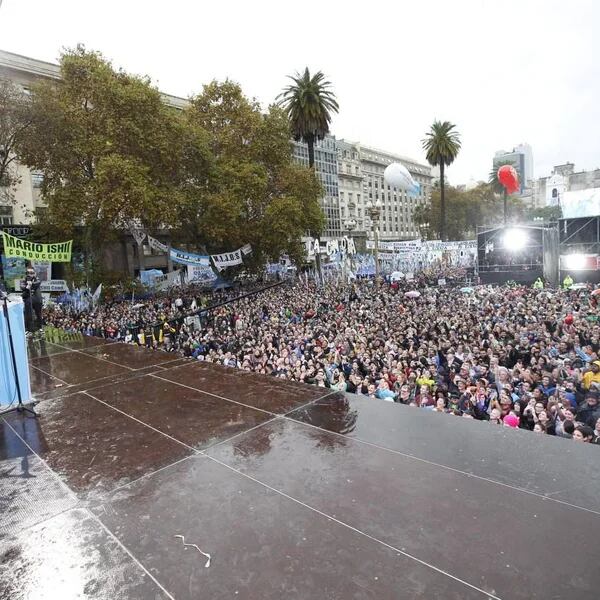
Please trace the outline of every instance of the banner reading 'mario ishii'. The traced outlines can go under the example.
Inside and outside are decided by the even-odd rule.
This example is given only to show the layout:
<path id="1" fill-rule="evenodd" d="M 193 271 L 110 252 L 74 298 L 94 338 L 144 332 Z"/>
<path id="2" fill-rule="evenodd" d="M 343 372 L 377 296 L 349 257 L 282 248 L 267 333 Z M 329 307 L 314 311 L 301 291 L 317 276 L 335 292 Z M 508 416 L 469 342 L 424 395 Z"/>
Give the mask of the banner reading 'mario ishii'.
<path id="1" fill-rule="evenodd" d="M 44 244 L 35 242 L 26 241 L 2 232 L 4 247 L 4 254 L 8 257 L 18 257 L 31 260 L 50 262 L 70 262 L 72 250 L 72 240 L 59 243 Z"/>

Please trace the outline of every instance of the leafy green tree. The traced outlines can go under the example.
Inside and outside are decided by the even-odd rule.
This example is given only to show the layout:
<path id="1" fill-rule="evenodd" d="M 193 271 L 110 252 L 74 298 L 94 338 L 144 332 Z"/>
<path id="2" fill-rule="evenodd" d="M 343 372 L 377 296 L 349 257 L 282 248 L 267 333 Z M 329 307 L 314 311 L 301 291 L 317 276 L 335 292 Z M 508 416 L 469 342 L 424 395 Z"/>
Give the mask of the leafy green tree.
<path id="1" fill-rule="evenodd" d="M 452 209 L 448 216 L 446 224 L 448 239 L 455 240 L 474 239 L 478 226 L 496 226 L 500 207 L 500 201 L 488 184 L 481 184 L 470 190 L 460 190 L 450 185 L 446 190 L 448 203 L 451 203 Z M 441 191 L 438 187 L 432 191 L 430 204 L 417 207 L 414 218 L 417 224 L 424 234 L 431 239 L 435 236 L 440 227 L 441 217 Z M 514 204 L 515 220 L 519 219 L 522 212 L 522 203 L 517 200 Z M 426 223 L 430 224 L 428 230 L 423 227 Z"/>
<path id="2" fill-rule="evenodd" d="M 323 216 L 318 203 L 322 188 L 314 172 L 292 162 L 289 122 L 283 110 L 277 106 L 270 106 L 266 113 L 262 112 L 258 103 L 245 97 L 239 85 L 229 81 L 206 84 L 202 93 L 193 99 L 184 117 L 189 124 L 206 132 L 214 159 L 206 179 L 188 188 L 179 218 L 181 238 L 209 253 L 225 252 L 250 242 L 254 250 L 252 259 L 258 265 L 269 259 L 278 259 L 281 253 L 287 253 L 298 262 L 302 256 L 300 238 L 307 231 L 320 232 L 323 225 Z"/>
<path id="3" fill-rule="evenodd" d="M 317 140 L 322 140 L 329 131 L 332 113 L 337 113 L 339 109 L 338 103 L 334 94 L 330 89 L 331 84 L 320 70 L 312 77 L 307 66 L 303 73 L 297 73 L 293 76 L 289 76 L 293 83 L 284 89 L 278 98 L 280 104 L 284 109 L 289 119 L 292 133 L 295 140 L 304 142 L 308 145 L 309 163 L 311 169 L 314 165 L 314 145 Z"/>
<path id="4" fill-rule="evenodd" d="M 21 89 L 8 80 L 0 78 L 0 203 L 12 203 L 14 199 L 14 189 L 19 181 L 16 165 L 18 159 L 17 147 L 30 123 L 30 101 L 28 95 Z"/>
<path id="5" fill-rule="evenodd" d="M 445 167 L 450 165 L 456 158 L 461 147 L 460 135 L 455 129 L 456 126 L 448 121 L 443 122 L 435 120 L 426 136 L 422 141 L 423 147 L 426 152 L 426 159 L 433 166 L 438 166 L 440 170 L 440 237 L 444 242 L 447 238 L 446 225 L 446 212 L 445 181 L 444 177 L 445 171 Z"/>
<path id="6" fill-rule="evenodd" d="M 97 266 L 101 247 L 115 229 L 124 227 L 127 222 L 137 220 L 147 227 L 169 225 L 177 215 L 177 209 L 185 194 L 186 188 L 206 179 L 211 161 L 207 135 L 202 129 L 189 125 L 177 111 L 165 105 L 158 90 L 145 79 L 117 71 L 98 53 L 79 48 L 63 53 L 60 61 L 61 79 L 55 82 L 41 82 L 32 88 L 32 121 L 19 144 L 20 155 L 27 165 L 44 173 L 42 194 L 48 205 L 48 221 L 66 234 L 82 228 L 88 272 Z"/>
<path id="7" fill-rule="evenodd" d="M 545 221 L 555 221 L 562 218 L 562 211 L 560 206 L 556 205 L 557 206 L 549 206 L 537 208 L 531 210 L 527 213 L 527 217 L 529 220 L 538 219 L 542 219 Z"/>

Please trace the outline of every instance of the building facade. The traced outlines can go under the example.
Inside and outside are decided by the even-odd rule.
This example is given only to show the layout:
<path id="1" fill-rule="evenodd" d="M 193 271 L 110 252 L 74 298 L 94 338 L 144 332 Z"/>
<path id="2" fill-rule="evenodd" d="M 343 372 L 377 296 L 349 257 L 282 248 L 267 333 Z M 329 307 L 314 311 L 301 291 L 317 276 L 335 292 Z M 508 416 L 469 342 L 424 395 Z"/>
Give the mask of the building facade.
<path id="1" fill-rule="evenodd" d="M 375 202 L 379 200 L 382 204 L 382 208 L 378 226 L 380 240 L 395 240 L 412 239 L 420 237 L 421 233 L 414 221 L 414 215 L 416 207 L 429 202 L 433 179 L 430 166 L 409 158 L 367 146 L 359 146 L 359 153 L 363 177 L 362 184 L 361 203 L 357 205 L 357 210 L 361 210 L 360 214 L 364 215 L 366 206 L 369 201 Z M 418 196 L 412 196 L 401 190 L 391 187 L 385 183 L 383 176 L 386 167 L 390 164 L 397 162 L 403 164 L 421 188 Z M 365 223 L 366 231 L 372 225 Z"/>
<path id="2" fill-rule="evenodd" d="M 600 188 L 600 169 L 576 171 L 574 163 L 567 162 L 563 164 L 554 166 L 552 172 L 549 176 L 537 178 L 534 183 L 533 189 L 535 206 L 538 207 L 555 206 L 560 204 L 560 200 L 566 192 L 577 191 Z"/>
<path id="3" fill-rule="evenodd" d="M 337 154 L 337 142 L 334 136 L 328 135 L 323 139 L 316 142 L 314 150 L 315 158 L 315 171 L 323 186 L 325 194 L 320 201 L 321 206 L 326 218 L 325 228 L 322 235 L 323 238 L 339 238 L 342 233 L 339 202 L 339 188 Z M 299 163 L 308 167 L 309 163 L 307 143 L 293 141 L 293 158 Z"/>
<path id="4" fill-rule="evenodd" d="M 343 229 L 349 230 L 349 223 L 354 222 L 354 229 L 357 233 L 364 232 L 368 227 L 367 223 L 368 219 L 366 212 L 363 191 L 363 171 L 360 156 L 360 144 L 338 139 L 337 144 L 337 158 L 339 186 L 340 217 Z"/>
<path id="5" fill-rule="evenodd" d="M 533 156 L 530 144 L 520 144 L 511 151 L 500 150 L 496 152 L 493 161 L 493 165 L 494 169 L 503 164 L 509 163 L 513 165 L 519 174 L 520 190 L 520 195 L 525 196 L 530 195 L 527 190 L 531 190 L 533 183 Z"/>

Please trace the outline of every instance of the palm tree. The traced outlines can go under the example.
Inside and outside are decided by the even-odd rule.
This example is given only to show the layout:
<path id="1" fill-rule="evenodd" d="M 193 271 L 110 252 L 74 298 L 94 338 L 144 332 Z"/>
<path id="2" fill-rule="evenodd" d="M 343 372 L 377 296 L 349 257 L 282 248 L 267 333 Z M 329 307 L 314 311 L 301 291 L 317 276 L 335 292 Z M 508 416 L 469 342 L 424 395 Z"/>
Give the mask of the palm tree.
<path id="1" fill-rule="evenodd" d="M 330 89 L 331 83 L 326 80 L 321 70 L 312 77 L 307 66 L 303 74 L 298 73 L 294 76 L 289 76 L 293 83 L 284 89 L 278 97 L 279 103 L 284 109 L 289 119 L 293 136 L 296 141 L 303 141 L 308 145 L 309 163 L 311 169 L 314 165 L 314 145 L 317 140 L 321 140 L 329 131 L 332 113 L 337 113 L 339 108 L 336 98 Z"/>
<path id="2" fill-rule="evenodd" d="M 426 159 L 433 166 L 439 166 L 440 170 L 440 237 L 442 241 L 446 241 L 446 220 L 445 189 L 444 174 L 445 166 L 450 165 L 455 159 L 461 147 L 460 134 L 454 130 L 456 126 L 448 121 L 443 122 L 435 120 L 426 136 L 422 141 L 423 147 L 426 152 Z"/>
<path id="3" fill-rule="evenodd" d="M 508 221 L 508 201 L 507 203 L 508 195 L 506 189 L 500 182 L 498 179 L 498 171 L 502 166 L 509 165 L 514 167 L 520 179 L 520 174 L 513 162 L 505 160 L 494 164 L 490 173 L 489 176 L 488 182 L 495 194 L 503 194 L 503 210 L 504 226 L 506 226 Z"/>

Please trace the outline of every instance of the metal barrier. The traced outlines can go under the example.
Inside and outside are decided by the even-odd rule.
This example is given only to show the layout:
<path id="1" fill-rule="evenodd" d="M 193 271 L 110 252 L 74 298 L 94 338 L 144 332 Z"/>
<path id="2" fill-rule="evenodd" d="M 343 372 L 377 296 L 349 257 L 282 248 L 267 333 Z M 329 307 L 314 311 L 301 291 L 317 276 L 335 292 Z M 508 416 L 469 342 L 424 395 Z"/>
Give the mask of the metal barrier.
<path id="1" fill-rule="evenodd" d="M 209 312 L 251 296 L 258 294 L 282 285 L 289 282 L 287 280 L 283 280 L 257 290 L 245 293 L 225 301 L 206 307 L 201 308 L 191 313 L 180 316 L 170 320 L 155 322 L 151 324 L 140 327 L 134 327 L 128 328 L 136 338 L 140 334 L 140 329 L 144 331 L 148 329 L 154 331 L 155 328 L 162 327 L 166 324 L 177 326 L 175 331 L 179 334 L 179 330 L 185 319 L 196 316 L 201 316 Z"/>

